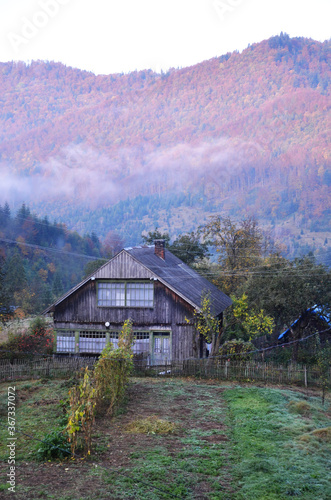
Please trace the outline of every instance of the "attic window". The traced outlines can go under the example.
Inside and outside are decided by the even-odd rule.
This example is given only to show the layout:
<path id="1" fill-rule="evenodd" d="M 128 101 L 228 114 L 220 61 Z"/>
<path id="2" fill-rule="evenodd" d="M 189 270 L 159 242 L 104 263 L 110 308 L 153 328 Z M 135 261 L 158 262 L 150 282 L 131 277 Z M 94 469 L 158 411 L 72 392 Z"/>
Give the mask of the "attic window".
<path id="1" fill-rule="evenodd" d="M 98 307 L 129 307 L 152 308 L 154 301 L 154 287 L 153 283 L 149 282 L 144 283 L 140 282 L 98 282 Z"/>

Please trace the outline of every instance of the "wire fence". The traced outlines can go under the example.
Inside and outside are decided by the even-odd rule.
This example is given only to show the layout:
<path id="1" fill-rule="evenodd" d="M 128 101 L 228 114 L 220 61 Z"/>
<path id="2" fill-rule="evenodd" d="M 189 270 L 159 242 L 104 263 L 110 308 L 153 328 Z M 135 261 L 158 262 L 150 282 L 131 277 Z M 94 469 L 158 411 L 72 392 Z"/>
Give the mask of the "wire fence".
<path id="1" fill-rule="evenodd" d="M 205 359 L 192 359 L 168 362 L 161 365 L 149 365 L 147 360 L 135 360 L 133 375 L 137 377 L 191 377 L 203 379 L 210 379 L 249 382 L 253 383 L 259 382 L 277 385 L 286 385 L 317 386 L 321 385 L 321 371 L 319 367 L 314 365 L 303 365 L 294 363 L 280 364 L 271 362 L 243 361 L 227 360 L 215 358 L 207 358 Z M 68 357 L 51 357 L 42 359 L 20 360 L 0 360 L 0 381 L 50 377 L 65 377 L 73 375 L 86 367 L 92 368 L 98 357 L 82 357 L 70 356 Z M 331 386 L 331 367 L 327 372 L 328 385 Z"/>

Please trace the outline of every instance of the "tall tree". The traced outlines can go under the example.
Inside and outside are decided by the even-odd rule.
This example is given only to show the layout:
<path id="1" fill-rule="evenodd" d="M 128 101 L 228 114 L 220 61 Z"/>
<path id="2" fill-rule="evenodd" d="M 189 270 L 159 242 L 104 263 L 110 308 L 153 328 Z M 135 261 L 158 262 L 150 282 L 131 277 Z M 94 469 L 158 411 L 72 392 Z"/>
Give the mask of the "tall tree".
<path id="1" fill-rule="evenodd" d="M 5 284 L 5 262 L 4 258 L 0 255 L 0 323 L 6 322 L 12 315 L 12 311 L 10 303 L 10 297 L 6 289 Z"/>
<path id="2" fill-rule="evenodd" d="M 154 231 L 149 231 L 147 235 L 142 235 L 141 237 L 145 244 L 149 245 L 153 245 L 154 241 L 158 239 L 162 239 L 165 240 L 165 244 L 166 248 L 169 248 L 170 244 L 170 236 L 168 232 L 163 233 L 157 228 L 159 227 L 155 227 Z"/>
<path id="3" fill-rule="evenodd" d="M 308 256 L 290 261 L 278 255 L 274 255 L 266 259 L 264 263 L 255 270 L 243 287 L 248 299 L 249 307 L 257 307 L 273 317 L 276 323 L 276 330 L 281 331 L 285 326 L 289 326 L 298 318 L 304 315 L 308 309 L 317 305 L 324 314 L 331 314 L 331 270 L 323 265 L 317 264 L 313 256 Z"/>
<path id="4" fill-rule="evenodd" d="M 248 271 L 260 264 L 262 260 L 264 239 L 262 231 L 259 227 L 257 222 L 253 217 L 236 222 L 229 217 L 216 216 L 211 218 L 210 222 L 203 227 L 201 229 L 205 239 L 209 239 L 216 250 L 220 267 L 220 275 L 216 280 L 217 283 L 226 293 L 231 294 L 246 280 Z"/>
<path id="5" fill-rule="evenodd" d="M 209 256 L 208 249 L 208 242 L 200 242 L 200 236 L 198 231 L 196 232 L 192 231 L 191 233 L 179 235 L 169 247 L 170 251 L 188 265 L 192 265 L 205 258 Z"/>
<path id="6" fill-rule="evenodd" d="M 14 294 L 18 292 L 25 287 L 27 283 L 27 279 L 23 261 L 19 252 L 16 250 L 10 259 L 6 263 L 6 268 L 5 285 L 10 298 L 13 300 Z"/>

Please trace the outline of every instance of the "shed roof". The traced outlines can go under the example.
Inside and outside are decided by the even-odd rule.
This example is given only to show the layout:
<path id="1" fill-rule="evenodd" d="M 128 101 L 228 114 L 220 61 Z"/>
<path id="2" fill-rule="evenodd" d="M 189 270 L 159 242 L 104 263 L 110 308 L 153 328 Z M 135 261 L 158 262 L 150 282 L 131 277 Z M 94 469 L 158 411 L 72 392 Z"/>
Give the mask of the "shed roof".
<path id="1" fill-rule="evenodd" d="M 317 305 L 307 309 L 304 314 L 307 314 L 314 315 L 323 321 L 328 324 L 331 324 L 331 314 L 326 313 L 321 306 Z M 294 321 L 288 329 L 283 332 L 278 336 L 278 340 L 282 339 L 284 337 L 291 332 L 291 328 L 294 328 L 301 319 L 303 315 L 302 315 Z"/>

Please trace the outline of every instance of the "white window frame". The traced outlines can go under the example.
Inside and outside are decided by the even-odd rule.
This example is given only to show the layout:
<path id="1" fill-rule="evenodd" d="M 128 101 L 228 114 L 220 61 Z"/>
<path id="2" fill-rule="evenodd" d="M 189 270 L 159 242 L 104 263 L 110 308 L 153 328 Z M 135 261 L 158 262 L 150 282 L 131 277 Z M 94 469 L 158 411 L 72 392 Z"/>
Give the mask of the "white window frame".
<path id="1" fill-rule="evenodd" d="M 154 308 L 154 285 L 153 281 L 99 281 L 97 284 L 97 307 L 107 307 L 116 308 L 120 307 L 133 308 Z"/>

